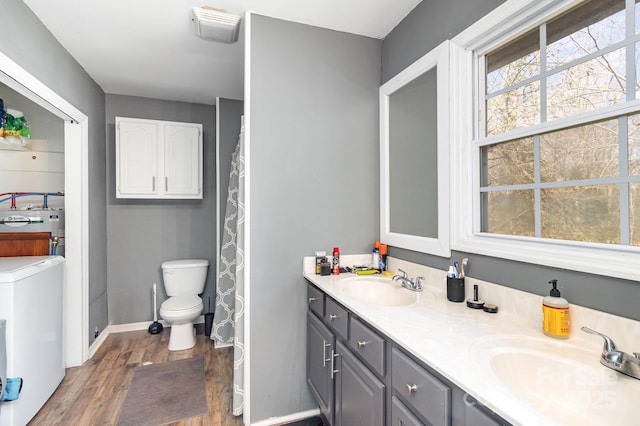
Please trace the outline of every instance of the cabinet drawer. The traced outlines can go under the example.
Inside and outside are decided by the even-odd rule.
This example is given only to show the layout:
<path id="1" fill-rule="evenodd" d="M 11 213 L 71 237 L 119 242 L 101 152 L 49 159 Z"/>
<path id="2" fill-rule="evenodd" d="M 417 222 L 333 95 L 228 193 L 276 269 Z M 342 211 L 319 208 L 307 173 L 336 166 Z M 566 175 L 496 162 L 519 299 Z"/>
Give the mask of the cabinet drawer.
<path id="1" fill-rule="evenodd" d="M 467 405 L 465 412 L 465 425 L 470 426 L 499 426 L 500 424 L 485 413 L 475 406 Z"/>
<path id="2" fill-rule="evenodd" d="M 489 409 L 478 402 L 473 398 L 468 395 L 465 395 L 465 426 L 510 426 L 510 424 L 495 414 Z"/>
<path id="3" fill-rule="evenodd" d="M 384 376 L 385 356 L 385 340 L 363 323 L 351 315 L 350 323 L 349 343 L 355 353 L 359 355 L 371 368 L 381 376 Z"/>
<path id="4" fill-rule="evenodd" d="M 308 286 L 308 308 L 322 319 L 324 315 L 325 305 L 325 300 L 324 295 L 321 291 L 309 284 Z"/>
<path id="5" fill-rule="evenodd" d="M 394 396 L 392 399 L 391 415 L 392 419 L 392 425 L 403 426 L 423 426 L 423 423 L 416 418 L 411 412 L 399 399 Z"/>
<path id="6" fill-rule="evenodd" d="M 348 312 L 334 301 L 328 297 L 325 299 L 325 311 L 324 320 L 336 333 L 346 340 L 348 337 Z"/>
<path id="7" fill-rule="evenodd" d="M 401 352 L 396 348 L 392 349 L 392 386 L 397 393 L 422 416 L 435 426 L 445 426 L 450 424 L 451 414 L 451 389 L 417 363 Z"/>

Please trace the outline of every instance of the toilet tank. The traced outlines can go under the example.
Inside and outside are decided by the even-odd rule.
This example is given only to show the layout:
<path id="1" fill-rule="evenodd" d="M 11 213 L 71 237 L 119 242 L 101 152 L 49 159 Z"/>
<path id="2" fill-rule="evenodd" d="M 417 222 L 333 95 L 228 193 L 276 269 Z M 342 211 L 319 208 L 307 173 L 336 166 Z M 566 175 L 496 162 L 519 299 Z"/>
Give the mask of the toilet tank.
<path id="1" fill-rule="evenodd" d="M 168 296 L 193 295 L 201 294 L 204 290 L 209 261 L 202 259 L 187 259 L 168 261 L 162 263 L 163 279 L 165 290 Z"/>

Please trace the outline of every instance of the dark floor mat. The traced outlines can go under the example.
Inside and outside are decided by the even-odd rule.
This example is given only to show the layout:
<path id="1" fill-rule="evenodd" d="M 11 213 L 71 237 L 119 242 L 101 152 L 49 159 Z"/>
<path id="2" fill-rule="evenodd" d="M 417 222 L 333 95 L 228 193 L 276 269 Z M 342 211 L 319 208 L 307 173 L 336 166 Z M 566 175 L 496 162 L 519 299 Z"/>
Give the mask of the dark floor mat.
<path id="1" fill-rule="evenodd" d="M 136 367 L 117 422 L 118 426 L 127 426 L 160 425 L 203 414 L 208 411 L 207 405 L 204 362 L 202 357 L 185 359 Z"/>

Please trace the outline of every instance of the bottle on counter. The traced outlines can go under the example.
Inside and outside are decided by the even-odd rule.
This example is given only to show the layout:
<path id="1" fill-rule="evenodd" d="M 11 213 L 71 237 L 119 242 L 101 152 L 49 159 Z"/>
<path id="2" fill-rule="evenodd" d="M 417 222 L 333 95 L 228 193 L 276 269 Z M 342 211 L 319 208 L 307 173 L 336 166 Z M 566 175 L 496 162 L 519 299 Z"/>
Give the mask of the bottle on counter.
<path id="1" fill-rule="evenodd" d="M 379 253 L 380 241 L 376 241 L 374 245 L 374 248 L 372 252 L 372 267 L 373 269 L 380 270 L 380 255 Z"/>
<path id="2" fill-rule="evenodd" d="M 542 312 L 543 310 L 543 331 L 545 335 L 556 338 L 563 339 L 568 339 L 570 332 L 570 324 L 569 303 L 565 298 L 561 297 L 561 293 L 557 288 L 557 279 L 549 281 L 552 286 L 549 296 L 545 296 L 543 299 Z"/>
<path id="3" fill-rule="evenodd" d="M 338 247 L 334 247 L 332 255 L 333 256 L 332 261 L 332 274 L 335 275 L 339 275 L 340 271 L 340 254 L 339 249 Z"/>
<path id="4" fill-rule="evenodd" d="M 379 268 L 381 272 L 387 271 L 387 257 L 388 249 L 387 245 L 383 244 L 380 244 L 379 251 Z"/>
<path id="5" fill-rule="evenodd" d="M 327 261 L 326 255 L 326 251 L 316 251 L 316 274 L 321 274 L 321 265 Z"/>

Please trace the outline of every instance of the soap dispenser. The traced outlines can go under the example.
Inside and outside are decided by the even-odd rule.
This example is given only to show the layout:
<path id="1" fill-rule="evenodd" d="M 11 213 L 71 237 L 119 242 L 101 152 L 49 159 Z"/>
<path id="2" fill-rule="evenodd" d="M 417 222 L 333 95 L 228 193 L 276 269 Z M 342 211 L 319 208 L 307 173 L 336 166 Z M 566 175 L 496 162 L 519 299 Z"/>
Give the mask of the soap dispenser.
<path id="1" fill-rule="evenodd" d="M 554 279 L 548 282 L 552 285 L 549 296 L 545 296 L 543 299 L 542 312 L 543 310 L 543 331 L 545 335 L 556 338 L 565 339 L 569 338 L 570 327 L 569 302 L 561 296 L 561 292 L 557 289 L 557 280 Z"/>

